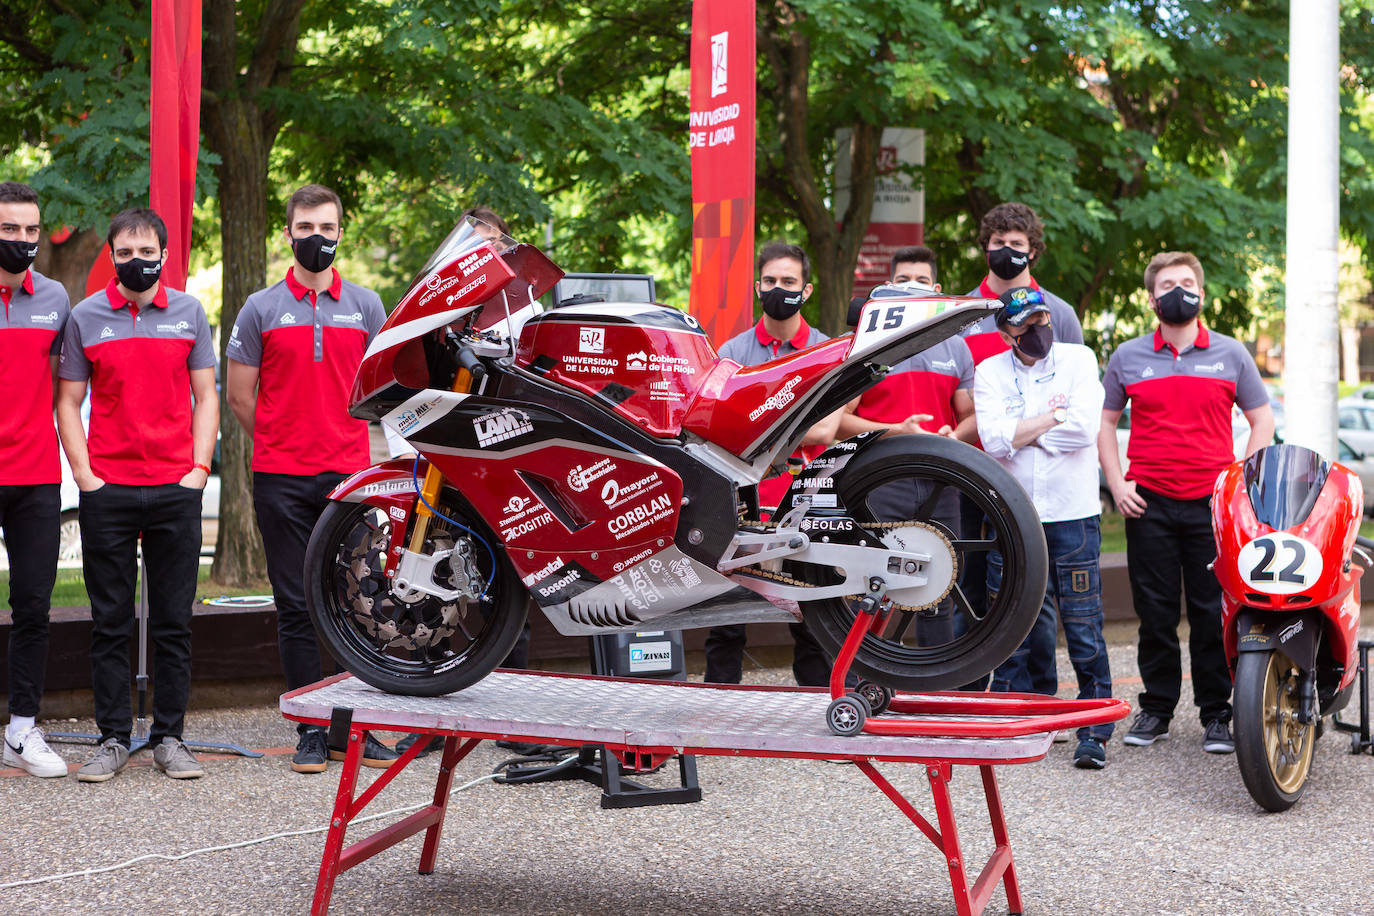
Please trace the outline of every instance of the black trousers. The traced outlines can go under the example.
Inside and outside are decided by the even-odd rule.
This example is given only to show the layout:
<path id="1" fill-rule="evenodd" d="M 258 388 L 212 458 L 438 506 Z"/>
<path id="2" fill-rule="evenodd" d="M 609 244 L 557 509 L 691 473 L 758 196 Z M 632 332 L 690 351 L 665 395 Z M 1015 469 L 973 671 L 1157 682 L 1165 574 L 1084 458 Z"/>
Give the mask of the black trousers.
<path id="1" fill-rule="evenodd" d="M 254 511 L 264 543 L 269 578 L 277 611 L 279 651 L 288 691 L 316 682 L 322 677 L 321 655 L 305 601 L 305 559 L 307 543 L 317 521 L 327 506 L 329 492 L 348 475 L 328 471 L 312 476 L 254 472 Z"/>
<path id="2" fill-rule="evenodd" d="M 705 642 L 706 668 L 705 681 L 715 683 L 740 683 L 742 678 L 742 660 L 747 639 L 746 624 L 713 627 L 709 630 Z M 788 626 L 795 642 L 793 666 L 794 676 L 799 686 L 828 686 L 832 663 L 808 629 L 802 623 L 793 623 Z"/>
<path id="3" fill-rule="evenodd" d="M 1221 588 L 1207 565 L 1216 557 L 1208 497 L 1180 501 L 1138 486 L 1138 492 L 1147 503 L 1143 517 L 1125 520 L 1129 574 L 1135 611 L 1139 621 L 1138 662 L 1144 688 L 1138 699 L 1139 709 L 1166 720 L 1172 717 L 1181 692 L 1181 656 L 1178 635 L 1181 595 L 1186 601 L 1194 697 L 1202 722 L 1230 721 L 1232 684 L 1224 653 L 1221 619 Z"/>
<path id="4" fill-rule="evenodd" d="M 60 497 L 58 484 L 0 486 L 0 527 L 3 531 L 9 562 L 9 602 L 12 612 L 12 625 L 8 646 L 8 705 L 11 716 L 37 717 L 44 684 L 49 640 L 49 612 L 59 550 Z"/>
<path id="5" fill-rule="evenodd" d="M 190 688 L 192 607 L 195 595 L 201 540 L 202 491 L 171 484 L 156 486 L 130 486 L 108 483 L 97 490 L 80 494 L 80 513 L 84 574 L 92 611 L 91 666 L 96 719 L 102 741 L 114 737 L 128 747 L 132 724 L 129 642 L 134 632 L 137 579 L 137 545 L 141 536 L 147 573 L 149 650 L 153 692 L 153 722 L 148 743 L 154 747 L 165 737 L 181 738 Z"/>

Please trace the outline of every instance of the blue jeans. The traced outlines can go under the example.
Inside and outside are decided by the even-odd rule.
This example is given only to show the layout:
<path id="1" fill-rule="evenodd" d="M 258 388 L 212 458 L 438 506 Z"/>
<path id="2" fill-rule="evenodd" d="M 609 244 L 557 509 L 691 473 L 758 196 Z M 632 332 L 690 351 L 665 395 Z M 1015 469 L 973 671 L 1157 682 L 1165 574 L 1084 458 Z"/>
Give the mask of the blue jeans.
<path id="1" fill-rule="evenodd" d="M 1020 647 L 993 672 L 991 690 L 1001 692 L 1023 692 L 1056 695 L 1058 684 L 1055 657 L 1058 619 L 1062 619 L 1069 656 L 1079 684 L 1078 699 L 1111 697 L 1111 678 L 1104 636 L 1100 570 L 1100 519 L 1095 516 L 1077 520 L 1042 524 L 1048 548 L 1049 570 L 1046 591 L 1036 623 Z M 1002 588 L 1002 556 L 996 551 L 989 552 L 987 585 L 991 596 Z M 1079 728 L 1079 739 L 1090 735 L 1105 740 L 1113 733 L 1112 723 Z"/>

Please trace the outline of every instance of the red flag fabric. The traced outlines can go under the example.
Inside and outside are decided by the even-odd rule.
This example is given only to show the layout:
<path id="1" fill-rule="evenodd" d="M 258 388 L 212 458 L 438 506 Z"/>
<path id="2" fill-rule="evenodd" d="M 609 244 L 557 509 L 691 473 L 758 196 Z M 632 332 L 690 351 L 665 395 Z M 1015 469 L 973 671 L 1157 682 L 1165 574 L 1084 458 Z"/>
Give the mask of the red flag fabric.
<path id="1" fill-rule="evenodd" d="M 199 129 L 202 32 L 200 0 L 152 0 L 151 107 L 151 170 L 149 204 L 168 224 L 168 260 L 163 269 L 162 281 L 172 288 L 185 289 L 189 261 Z"/>
<path id="2" fill-rule="evenodd" d="M 693 219 L 693 247 L 689 310 L 700 321 L 715 347 L 751 326 L 753 295 L 756 65 L 754 4 L 731 0 L 694 0 L 691 39 L 689 141 L 692 169 Z"/>

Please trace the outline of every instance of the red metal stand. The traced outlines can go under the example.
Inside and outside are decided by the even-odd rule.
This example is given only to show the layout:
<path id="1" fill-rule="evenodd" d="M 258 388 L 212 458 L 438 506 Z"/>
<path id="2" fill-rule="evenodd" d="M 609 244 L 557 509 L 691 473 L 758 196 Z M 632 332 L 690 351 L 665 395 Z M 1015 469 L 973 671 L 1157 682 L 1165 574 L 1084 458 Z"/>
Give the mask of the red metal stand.
<path id="1" fill-rule="evenodd" d="M 387 696 L 343 675 L 283 696 L 281 709 L 291 719 L 323 725 L 348 719 L 348 744 L 311 910 L 315 916 L 327 913 L 336 880 L 342 872 L 421 831 L 427 831 L 418 866 L 421 875 L 433 872 L 455 766 L 485 738 L 509 738 L 575 746 L 596 742 L 621 759 L 655 759 L 671 753 L 681 754 L 850 760 L 944 855 L 958 916 L 981 914 L 999 885 L 1005 889 L 1010 913 L 1022 913 L 1022 900 L 994 766 L 1040 760 L 1050 747 L 1049 729 L 1117 720 L 1127 715 L 1130 706 L 1121 700 L 1087 706 L 1083 701 L 978 699 L 974 694 L 937 694 L 899 698 L 911 717 L 894 721 L 904 730 L 844 738 L 827 733 L 819 726 L 827 693 L 816 689 L 709 685 L 527 672 L 497 672 L 465 692 L 431 700 Z M 355 797 L 365 731 L 390 729 L 444 735 L 446 740 L 431 802 L 422 809 L 344 848 L 348 827 L 404 767 L 414 760 L 426 742 L 418 741 Z M 955 765 L 979 766 L 995 849 L 971 883 L 961 846 L 949 787 Z M 875 768 L 878 761 L 924 764 L 936 812 L 934 825 Z M 519 722 L 505 718 L 511 708 L 525 709 Z"/>

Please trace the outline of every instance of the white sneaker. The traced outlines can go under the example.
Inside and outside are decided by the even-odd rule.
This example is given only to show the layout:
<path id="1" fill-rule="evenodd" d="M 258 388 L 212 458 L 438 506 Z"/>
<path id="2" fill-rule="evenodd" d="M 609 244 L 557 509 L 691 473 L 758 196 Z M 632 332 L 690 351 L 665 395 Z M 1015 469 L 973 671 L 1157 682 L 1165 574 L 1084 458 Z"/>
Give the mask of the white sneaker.
<path id="1" fill-rule="evenodd" d="M 16 743 L 6 733 L 3 751 L 3 762 L 5 766 L 22 768 L 32 775 L 38 777 L 63 777 L 69 774 L 66 762 L 47 745 L 41 729 L 36 726 L 32 726 L 20 733 Z"/>

